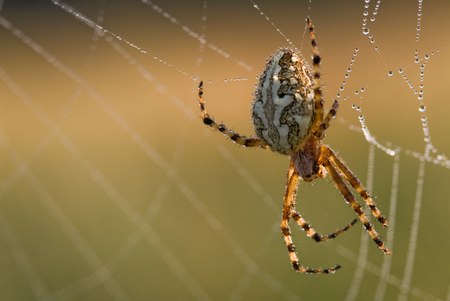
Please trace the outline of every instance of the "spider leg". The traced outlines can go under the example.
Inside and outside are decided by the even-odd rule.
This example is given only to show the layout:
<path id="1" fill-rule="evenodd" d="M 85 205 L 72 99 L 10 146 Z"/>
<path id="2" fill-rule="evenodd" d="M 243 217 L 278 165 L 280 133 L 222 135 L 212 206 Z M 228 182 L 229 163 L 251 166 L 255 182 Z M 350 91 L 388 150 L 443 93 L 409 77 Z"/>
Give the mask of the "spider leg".
<path id="1" fill-rule="evenodd" d="M 349 189 L 345 183 L 342 177 L 336 169 L 339 169 L 339 167 L 335 167 L 328 157 L 324 152 L 319 159 L 320 163 L 324 165 L 331 177 L 336 187 L 344 197 L 351 206 L 362 222 L 365 228 L 368 232 L 374 241 L 378 246 L 386 255 L 390 255 L 391 253 L 386 247 L 376 231 L 365 215 L 363 210 L 360 204 L 356 200 L 354 196 Z"/>
<path id="2" fill-rule="evenodd" d="M 203 96 L 203 81 L 201 81 L 198 87 L 198 95 L 200 108 L 204 124 L 205 124 L 217 130 L 227 136 L 233 141 L 238 144 L 247 147 L 253 147 L 268 148 L 261 139 L 252 137 L 248 138 L 228 129 L 224 124 L 218 124 L 206 111 Z"/>
<path id="3" fill-rule="evenodd" d="M 314 28 L 311 21 L 308 16 L 307 20 L 309 33 L 310 33 L 312 49 L 313 53 L 313 69 L 314 91 L 315 106 L 314 111 L 315 111 L 313 123 L 314 126 L 312 130 L 314 132 L 320 124 L 323 119 L 324 110 L 323 108 L 324 104 L 323 95 L 320 84 L 320 71 L 321 57 L 320 57 L 315 36 Z"/>
<path id="4" fill-rule="evenodd" d="M 349 169 L 339 156 L 336 155 L 333 150 L 326 145 L 322 145 L 321 150 L 333 163 L 343 175 L 346 179 L 352 186 L 356 190 L 357 190 L 368 206 L 371 209 L 372 213 L 382 225 L 384 227 L 388 226 L 385 216 L 380 212 L 375 203 L 371 198 L 369 192 L 365 189 L 361 183 L 357 178 Z"/>
<path id="5" fill-rule="evenodd" d="M 336 238 L 339 235 L 345 232 L 349 229 L 356 223 L 358 219 L 353 220 L 352 222 L 345 227 L 334 232 L 330 234 L 323 236 L 316 232 L 303 218 L 298 212 L 292 209 L 291 217 L 298 223 L 307 234 L 308 236 L 313 238 L 316 242 L 321 242 L 326 241 L 330 239 Z"/>
<path id="6" fill-rule="evenodd" d="M 315 107 L 314 109 L 315 113 L 313 123 L 313 127 L 311 131 L 318 140 L 323 139 L 325 130 L 329 127 L 330 121 L 336 116 L 337 110 L 339 105 L 337 100 L 335 100 L 332 107 L 324 119 L 323 114 L 324 116 L 324 105 L 323 94 L 321 89 L 320 80 L 320 71 L 321 59 L 318 48 L 315 36 L 314 28 L 310 19 L 307 17 L 308 28 L 310 35 L 313 54 L 313 69 L 314 91 Z"/>
<path id="7" fill-rule="evenodd" d="M 295 250 L 295 246 L 293 242 L 291 232 L 288 224 L 294 208 L 295 204 L 295 197 L 298 183 L 299 179 L 299 175 L 295 172 L 292 160 L 287 175 L 286 190 L 284 198 L 283 213 L 281 225 L 282 232 L 288 249 L 290 259 L 293 267 L 296 271 L 304 273 L 313 274 L 324 274 L 333 273 L 342 266 L 337 264 L 335 267 L 326 269 L 313 269 L 304 267 L 300 264 Z"/>
<path id="8" fill-rule="evenodd" d="M 332 106 L 332 107 L 326 116 L 315 130 L 312 131 L 312 133 L 318 140 L 322 140 L 323 139 L 325 135 L 325 131 L 329 126 L 331 120 L 335 118 L 339 105 L 338 101 L 336 100 L 335 100 Z"/>

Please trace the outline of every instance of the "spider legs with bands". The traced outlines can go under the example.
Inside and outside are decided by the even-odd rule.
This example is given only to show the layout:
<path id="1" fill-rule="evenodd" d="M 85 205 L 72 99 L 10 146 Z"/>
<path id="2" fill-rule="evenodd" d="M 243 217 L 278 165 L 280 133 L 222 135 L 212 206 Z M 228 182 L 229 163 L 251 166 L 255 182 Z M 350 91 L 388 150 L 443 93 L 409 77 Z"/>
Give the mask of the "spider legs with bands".
<path id="1" fill-rule="evenodd" d="M 326 116 L 315 130 L 311 130 L 314 135 L 318 140 L 322 140 L 325 136 L 325 131 L 329 126 L 331 120 L 336 116 L 339 105 L 338 101 L 336 100 L 335 100 L 332 106 L 332 107 Z"/>
<path id="2" fill-rule="evenodd" d="M 252 137 L 248 138 L 228 129 L 224 124 L 219 124 L 211 117 L 209 115 L 206 111 L 203 96 L 203 81 L 201 81 L 198 87 L 198 95 L 200 108 L 204 124 L 205 124 L 217 130 L 227 136 L 233 141 L 243 146 L 248 147 L 259 147 L 264 149 L 268 148 L 261 139 Z"/>
<path id="3" fill-rule="evenodd" d="M 365 215 L 361 206 L 357 201 L 345 183 L 340 173 L 342 173 L 344 177 L 360 194 L 371 209 L 373 214 L 383 226 L 387 226 L 386 220 L 378 209 L 367 191 L 352 172 L 348 169 L 340 158 L 326 145 L 321 144 L 320 149 L 321 153 L 318 163 L 324 166 L 330 175 L 337 188 L 351 206 L 362 222 L 364 227 L 377 245 L 386 255 L 392 254 L 386 247 L 376 231 Z M 296 271 L 311 274 L 324 274 L 333 273 L 342 266 L 336 265 L 335 267 L 326 269 L 314 269 L 303 267 L 299 262 L 288 223 L 291 217 L 305 230 L 310 237 L 319 242 L 334 238 L 343 233 L 353 226 L 357 220 L 354 221 L 344 228 L 326 236 L 321 236 L 313 229 L 304 220 L 295 210 L 295 200 L 298 183 L 300 176 L 295 170 L 294 162 L 291 160 L 290 166 L 287 175 L 286 190 L 284 198 L 283 214 L 281 228 L 288 250 L 290 259 L 293 267 Z"/>
<path id="4" fill-rule="evenodd" d="M 351 206 L 362 222 L 364 227 L 377 245 L 386 255 L 390 255 L 391 253 L 387 248 L 372 225 L 367 218 L 361 206 L 357 201 L 345 183 L 340 173 L 342 173 L 347 180 L 360 194 L 371 209 L 373 214 L 383 226 L 387 226 L 386 220 L 376 207 L 376 205 L 370 197 L 368 193 L 350 170 L 343 165 L 341 159 L 326 145 L 322 145 L 321 148 L 322 154 L 318 161 L 326 168 L 337 188 Z M 341 165 L 334 163 L 338 161 Z"/>
<path id="5" fill-rule="evenodd" d="M 382 225 L 383 227 L 387 227 L 387 222 L 385 217 L 378 209 L 375 203 L 371 198 L 368 192 L 357 178 L 340 158 L 336 155 L 332 149 L 325 145 L 321 145 L 322 161 L 319 158 L 319 163 L 325 167 L 332 178 L 336 186 L 346 200 L 352 207 L 362 221 L 364 226 L 380 249 L 387 255 L 392 253 L 387 249 L 375 230 L 368 220 L 359 204 L 338 173 L 342 173 L 344 177 L 361 196 L 372 211 L 372 213 Z M 336 116 L 339 104 L 336 99 L 330 110 L 323 120 L 323 101 L 322 92 L 320 86 L 320 67 L 321 61 L 315 37 L 314 28 L 310 19 L 308 17 L 307 21 L 310 34 L 313 53 L 313 70 L 315 107 L 316 115 L 314 120 L 315 124 L 311 131 L 318 140 L 324 139 L 325 131 L 329 126 L 330 121 Z"/>
<path id="6" fill-rule="evenodd" d="M 323 145 L 322 147 L 322 151 L 329 159 L 342 173 L 345 178 L 352 186 L 356 190 L 357 190 L 368 206 L 371 209 L 372 213 L 382 225 L 384 227 L 388 226 L 385 216 L 380 212 L 375 203 L 371 198 L 368 192 L 357 178 L 349 169 L 342 160 L 342 159 L 337 156 L 332 149 L 327 146 Z"/>
<path id="7" fill-rule="evenodd" d="M 316 242 L 320 242 L 327 241 L 327 240 L 335 238 L 349 229 L 356 223 L 358 219 L 355 219 L 349 224 L 345 227 L 334 232 L 330 234 L 323 236 L 316 232 L 303 218 L 297 211 L 293 210 L 291 216 L 298 224 L 306 232 L 309 237 L 313 238 Z"/>
<path id="8" fill-rule="evenodd" d="M 343 228 L 336 231 L 330 234 L 323 236 L 318 233 L 312 228 L 310 224 L 306 222 L 302 216 L 295 210 L 295 199 L 297 187 L 289 193 L 293 194 L 293 199 L 289 202 L 290 208 L 290 213 L 289 217 L 292 217 L 297 223 L 307 234 L 310 237 L 317 242 L 321 242 L 329 240 L 334 238 L 348 230 L 356 223 L 358 219 L 353 220 L 352 222 Z M 296 169 L 289 169 L 288 178 L 292 177 L 292 173 Z M 291 160 L 291 166 L 293 163 Z"/>
<path id="9" fill-rule="evenodd" d="M 320 124 L 323 118 L 324 109 L 324 105 L 323 94 L 320 85 L 320 73 L 321 57 L 320 57 L 315 36 L 314 28 L 311 21 L 309 17 L 307 19 L 307 24 L 310 35 L 313 54 L 313 70 L 314 92 L 315 106 L 314 111 L 316 112 L 313 123 L 314 127 L 311 131 L 315 131 Z"/>
<path id="10" fill-rule="evenodd" d="M 320 71 L 321 59 L 315 36 L 314 27 L 308 17 L 307 24 L 311 39 L 313 58 L 312 76 L 310 72 L 311 68 L 301 59 L 301 55 L 293 48 L 281 48 L 266 61 L 266 68 L 260 78 L 255 95 L 252 112 L 252 119 L 257 136 L 248 138 L 240 135 L 229 129 L 223 124 L 218 124 L 206 111 L 203 96 L 203 82 L 199 82 L 198 97 L 203 123 L 221 132 L 237 144 L 248 147 L 269 148 L 273 151 L 291 157 L 286 182 L 281 228 L 293 268 L 299 272 L 311 274 L 331 274 L 341 267 L 340 265 L 325 269 L 313 269 L 302 266 L 299 261 L 289 226 L 289 222 L 291 218 L 315 241 L 320 242 L 335 238 L 349 229 L 354 225 L 357 219 L 345 227 L 333 233 L 323 236 L 319 235 L 303 218 L 295 209 L 295 200 L 299 179 L 310 182 L 318 178 L 325 178 L 326 174 L 330 174 L 335 186 L 361 220 L 365 229 L 370 235 L 379 248 L 387 255 L 392 254 L 386 247 L 349 188 L 347 182 L 355 189 L 369 207 L 372 213 L 383 226 L 387 227 L 387 221 L 371 198 L 369 193 L 341 159 L 326 145 L 321 142 L 330 124 L 331 120 L 335 118 L 340 104 L 336 99 L 325 116 L 323 95 L 320 83 Z M 295 97 L 291 95 L 286 98 L 286 91 L 296 91 Z"/>
<path id="11" fill-rule="evenodd" d="M 313 269 L 304 267 L 300 264 L 295 250 L 296 248 L 293 242 L 292 237 L 289 226 L 289 221 L 292 214 L 292 210 L 295 206 L 295 199 L 297 187 L 299 179 L 299 175 L 295 171 L 294 165 L 291 160 L 291 164 L 289 168 L 288 173 L 286 185 L 286 190 L 284 198 L 283 214 L 282 218 L 281 227 L 285 242 L 287 246 L 290 260 L 294 269 L 299 272 L 311 274 L 325 274 L 334 273 L 337 269 L 341 268 L 341 265 L 337 265 L 333 268 L 321 269 Z"/>

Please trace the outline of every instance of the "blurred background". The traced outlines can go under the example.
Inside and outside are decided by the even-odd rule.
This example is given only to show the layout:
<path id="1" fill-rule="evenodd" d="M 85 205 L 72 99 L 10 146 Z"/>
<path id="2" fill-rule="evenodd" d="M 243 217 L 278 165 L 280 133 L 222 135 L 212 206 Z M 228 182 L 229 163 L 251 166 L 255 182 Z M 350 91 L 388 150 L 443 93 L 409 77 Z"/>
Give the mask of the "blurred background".
<path id="1" fill-rule="evenodd" d="M 450 68 L 448 1 L 397 1 L 393 3 L 370 1 L 175 1 L 40 1 L 0 0 L 0 298 L 6 300 L 450 300 L 450 264 L 448 257 L 450 226 L 448 222 L 450 170 L 444 154 L 450 154 L 448 117 L 450 88 L 447 82 Z M 334 275 L 306 275 L 293 272 L 279 226 L 281 215 L 288 158 L 265 150 L 240 148 L 202 124 L 196 96 L 199 80 L 205 80 L 204 95 L 207 110 L 214 118 L 243 135 L 252 135 L 251 112 L 252 91 L 268 56 L 290 40 L 310 62 L 310 40 L 305 30 L 305 18 L 312 17 L 322 58 L 322 80 L 326 109 L 336 97 L 340 102 L 340 112 L 324 138 L 369 189 L 391 226 L 383 230 L 379 224 L 374 225 L 394 254 L 385 257 L 364 232 L 360 222 L 336 240 L 318 245 L 291 222 L 291 228 L 302 265 L 314 268 L 343 265 Z M 319 233 L 331 233 L 356 218 L 329 178 L 299 185 L 296 208 Z M 377 142 L 370 143 L 361 131 L 360 114 Z M 383 148 L 399 151 L 393 157 Z M 108 31 L 99 31 L 89 19 Z"/>

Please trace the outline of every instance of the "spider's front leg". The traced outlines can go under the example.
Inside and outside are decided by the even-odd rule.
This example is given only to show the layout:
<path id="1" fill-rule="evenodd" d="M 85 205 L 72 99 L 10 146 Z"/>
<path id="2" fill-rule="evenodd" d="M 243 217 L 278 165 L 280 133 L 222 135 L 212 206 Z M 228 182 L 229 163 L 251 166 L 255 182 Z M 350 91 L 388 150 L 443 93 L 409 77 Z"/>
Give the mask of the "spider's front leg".
<path id="1" fill-rule="evenodd" d="M 203 97 L 203 81 L 201 81 L 198 87 L 198 95 L 200 108 L 204 124 L 205 124 L 217 130 L 227 136 L 233 141 L 238 144 L 247 147 L 253 147 L 268 148 L 261 139 L 252 137 L 248 138 L 228 129 L 223 123 L 219 124 L 206 112 L 205 105 Z"/>
<path id="2" fill-rule="evenodd" d="M 281 225 L 282 232 L 288 249 L 290 259 L 293 267 L 296 271 L 304 273 L 313 274 L 324 274 L 333 273 L 342 266 L 337 264 L 335 267 L 326 269 L 313 269 L 302 266 L 299 262 L 295 249 L 295 245 L 293 242 L 292 237 L 289 226 L 289 221 L 295 206 L 295 198 L 299 177 L 298 173 L 296 173 L 292 160 L 287 175 L 286 190 L 284 198 L 283 213 Z"/>
<path id="3" fill-rule="evenodd" d="M 325 130 L 329 127 L 330 120 L 336 117 L 337 111 L 339 105 L 337 100 L 334 101 L 332 107 L 328 113 L 325 118 L 323 118 L 324 112 L 324 105 L 323 94 L 321 89 L 320 78 L 320 71 L 321 59 L 315 36 L 314 27 L 309 17 L 307 20 L 308 28 L 310 35 L 313 54 L 313 70 L 314 92 L 315 106 L 314 111 L 315 111 L 313 123 L 313 127 L 311 131 L 318 140 L 322 140 L 325 134 Z"/>

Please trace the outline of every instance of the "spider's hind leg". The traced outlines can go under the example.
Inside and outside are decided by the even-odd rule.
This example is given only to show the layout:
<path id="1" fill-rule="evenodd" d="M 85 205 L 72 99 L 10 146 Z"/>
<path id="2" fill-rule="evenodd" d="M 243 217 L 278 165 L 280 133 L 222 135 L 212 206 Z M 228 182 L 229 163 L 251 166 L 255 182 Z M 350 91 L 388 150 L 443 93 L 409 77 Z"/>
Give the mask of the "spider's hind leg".
<path id="1" fill-rule="evenodd" d="M 307 223 L 297 211 L 293 210 L 292 211 L 291 216 L 298 224 L 306 232 L 309 237 L 313 238 L 316 242 L 320 242 L 327 241 L 327 240 L 335 238 L 339 235 L 345 232 L 349 229 L 356 223 L 358 219 L 355 219 L 349 224 L 343 228 L 338 230 L 337 231 L 327 235 L 323 236 L 318 233 L 311 227 L 309 223 Z"/>
<path id="2" fill-rule="evenodd" d="M 224 124 L 219 124 L 206 112 L 205 105 L 203 97 L 203 81 L 201 81 L 198 87 L 198 95 L 200 108 L 202 115 L 203 123 L 217 130 L 227 136 L 233 141 L 240 145 L 247 147 L 253 147 L 268 148 L 261 139 L 255 138 L 252 137 L 248 138 L 228 129 Z"/>
<path id="3" fill-rule="evenodd" d="M 391 253 L 386 247 L 384 243 L 368 219 L 363 210 L 361 206 L 356 200 L 354 196 L 348 187 L 345 183 L 344 180 L 340 174 L 341 172 L 345 174 L 345 170 L 341 170 L 341 168 L 339 165 L 335 166 L 333 159 L 328 157 L 326 151 L 323 151 L 322 155 L 320 158 L 320 163 L 324 165 L 331 177 L 336 187 L 358 216 L 363 224 L 364 227 L 371 237 L 372 239 L 377 245 L 386 255 L 390 255 Z M 328 148 L 327 146 L 323 145 L 322 146 L 323 149 Z"/>
<path id="4" fill-rule="evenodd" d="M 369 193 L 363 186 L 356 176 L 349 169 L 339 156 L 336 155 L 332 149 L 325 145 L 322 145 L 322 152 L 324 152 L 329 159 L 339 170 L 345 178 L 352 186 L 359 193 L 366 203 L 371 210 L 374 217 L 381 223 L 383 227 L 388 227 L 387 221 L 384 215 L 380 212 L 375 203 L 372 199 Z"/>
<path id="5" fill-rule="evenodd" d="M 300 263 L 296 253 L 296 248 L 293 242 L 292 237 L 289 226 L 289 221 L 292 214 L 292 211 L 295 205 L 295 197 L 298 183 L 299 179 L 299 175 L 295 171 L 294 165 L 292 161 L 288 171 L 286 185 L 286 190 L 284 198 L 283 213 L 281 225 L 281 229 L 284 236 L 284 239 L 288 249 L 290 259 L 293 267 L 296 271 L 309 274 L 326 274 L 333 273 L 341 267 L 341 265 L 337 265 L 333 268 L 321 269 L 314 269 L 303 267 Z"/>

